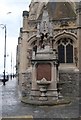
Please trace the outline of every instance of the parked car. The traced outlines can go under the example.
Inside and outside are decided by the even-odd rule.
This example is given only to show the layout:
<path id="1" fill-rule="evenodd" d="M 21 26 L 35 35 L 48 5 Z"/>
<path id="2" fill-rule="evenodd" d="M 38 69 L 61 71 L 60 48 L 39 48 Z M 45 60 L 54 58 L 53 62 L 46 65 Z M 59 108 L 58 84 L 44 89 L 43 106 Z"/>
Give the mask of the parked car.
<path id="1" fill-rule="evenodd" d="M 3 82 L 4 80 L 4 75 L 0 75 L 0 81 Z M 9 76 L 7 75 L 5 75 L 5 81 L 6 83 L 9 79 Z"/>
<path id="2" fill-rule="evenodd" d="M 3 79 L 3 75 L 0 75 L 0 83 Z"/>

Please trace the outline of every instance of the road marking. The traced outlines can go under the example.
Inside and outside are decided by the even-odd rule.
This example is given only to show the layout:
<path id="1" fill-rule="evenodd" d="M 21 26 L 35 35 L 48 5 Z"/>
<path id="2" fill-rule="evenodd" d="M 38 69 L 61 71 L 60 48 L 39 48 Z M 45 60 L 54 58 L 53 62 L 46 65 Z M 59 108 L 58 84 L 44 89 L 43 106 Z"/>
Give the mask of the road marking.
<path id="1" fill-rule="evenodd" d="M 33 118 L 33 116 L 31 115 L 27 115 L 29 116 L 12 116 L 8 117 L 10 116 L 4 117 L 3 116 L 0 120 L 29 120 L 27 119 L 32 120 Z"/>

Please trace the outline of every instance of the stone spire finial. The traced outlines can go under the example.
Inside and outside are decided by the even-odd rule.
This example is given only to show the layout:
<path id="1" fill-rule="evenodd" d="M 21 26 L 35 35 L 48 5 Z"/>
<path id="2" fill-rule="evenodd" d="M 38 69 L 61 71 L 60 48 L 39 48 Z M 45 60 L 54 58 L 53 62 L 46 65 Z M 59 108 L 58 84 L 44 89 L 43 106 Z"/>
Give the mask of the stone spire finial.
<path id="1" fill-rule="evenodd" d="M 40 27 L 41 31 L 41 32 L 45 32 L 48 33 L 49 25 L 49 17 L 48 12 L 46 8 L 46 6 L 44 6 L 44 9 L 42 17 L 41 26 L 40 25 L 41 29 Z"/>
<path id="2" fill-rule="evenodd" d="M 37 37 L 39 41 L 40 46 L 43 48 L 46 48 L 44 47 L 48 45 L 49 46 L 51 40 L 50 37 L 51 39 L 53 35 L 52 34 L 52 28 L 53 30 L 52 26 L 52 22 L 50 22 L 49 18 L 48 9 L 47 11 L 47 7 L 48 6 L 44 5 L 42 17 L 40 24 L 38 22 L 37 29 Z"/>

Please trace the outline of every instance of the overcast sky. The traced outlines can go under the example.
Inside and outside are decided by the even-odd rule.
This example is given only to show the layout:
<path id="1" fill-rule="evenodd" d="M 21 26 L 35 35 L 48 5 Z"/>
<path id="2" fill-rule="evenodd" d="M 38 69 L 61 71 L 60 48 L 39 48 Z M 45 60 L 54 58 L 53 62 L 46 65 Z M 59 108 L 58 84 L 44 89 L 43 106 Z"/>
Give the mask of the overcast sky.
<path id="1" fill-rule="evenodd" d="M 10 73 L 11 71 L 11 52 L 12 54 L 12 58 L 13 62 L 12 63 L 14 67 L 16 63 L 15 61 L 16 57 L 16 46 L 18 41 L 19 31 L 21 26 L 22 28 L 22 12 L 25 10 L 29 10 L 29 5 L 31 1 L 32 0 L 0 0 L 0 24 L 4 24 L 5 25 L 6 23 L 7 33 L 7 39 L 6 37 L 7 41 L 7 56 L 8 54 L 6 61 L 7 59 L 6 64 L 7 64 L 6 67 L 6 72 Z M 3 73 L 4 69 L 3 64 L 4 66 L 4 43 L 5 37 L 4 39 L 5 33 L 4 29 L 1 28 L 3 26 L 0 26 L 0 75 L 1 74 Z M 8 12 L 11 12 L 9 15 Z M 13 68 L 12 66 L 12 70 L 13 72 Z"/>

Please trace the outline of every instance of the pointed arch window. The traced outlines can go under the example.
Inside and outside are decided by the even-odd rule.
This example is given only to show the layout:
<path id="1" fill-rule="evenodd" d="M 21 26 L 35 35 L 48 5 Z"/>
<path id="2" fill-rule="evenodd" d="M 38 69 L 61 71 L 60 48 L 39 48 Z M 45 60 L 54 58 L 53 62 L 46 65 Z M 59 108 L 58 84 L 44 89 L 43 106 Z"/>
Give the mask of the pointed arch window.
<path id="1" fill-rule="evenodd" d="M 65 61 L 65 57 L 64 56 L 65 54 L 64 45 L 60 44 L 58 47 L 58 58 L 60 62 L 60 63 L 64 63 Z"/>
<path id="2" fill-rule="evenodd" d="M 66 47 L 66 63 L 73 63 L 73 46 L 70 44 L 69 43 Z"/>
<path id="3" fill-rule="evenodd" d="M 60 63 L 73 63 L 73 41 L 69 38 L 63 38 L 59 40 L 58 43 L 58 58 Z"/>

